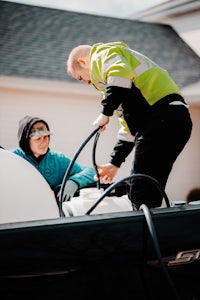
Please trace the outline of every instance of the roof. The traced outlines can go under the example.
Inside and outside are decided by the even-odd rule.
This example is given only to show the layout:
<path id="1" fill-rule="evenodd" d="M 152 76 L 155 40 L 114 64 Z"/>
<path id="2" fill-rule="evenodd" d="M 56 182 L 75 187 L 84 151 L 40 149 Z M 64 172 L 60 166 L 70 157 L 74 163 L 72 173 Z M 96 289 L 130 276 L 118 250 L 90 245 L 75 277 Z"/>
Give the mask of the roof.
<path id="1" fill-rule="evenodd" d="M 165 20 L 168 20 L 181 17 L 195 16 L 196 12 L 199 16 L 200 10 L 200 4 L 199 0 L 174 0 L 172 1 L 168 1 L 164 2 L 143 10 L 139 12 L 132 14 L 128 17 L 131 19 L 134 19 L 146 21 L 151 21 L 165 23 Z M 198 28 L 200 27 L 200 23 L 198 22 L 191 22 L 190 26 L 191 24 L 192 28 Z"/>
<path id="2" fill-rule="evenodd" d="M 126 43 L 132 48 L 148 56 L 164 68 L 166 68 L 172 77 L 180 87 L 184 87 L 198 81 L 200 76 L 200 60 L 198 55 L 182 40 L 171 26 L 164 24 L 156 24 L 134 20 L 92 15 L 56 9 L 33 6 L 4 1 L 0 1 L 0 8 L 0 75 L 7 76 L 31 78 L 67 81 L 73 82 L 75 80 L 66 74 L 66 60 L 72 48 L 80 44 L 92 44 L 101 42 L 122 41 Z"/>

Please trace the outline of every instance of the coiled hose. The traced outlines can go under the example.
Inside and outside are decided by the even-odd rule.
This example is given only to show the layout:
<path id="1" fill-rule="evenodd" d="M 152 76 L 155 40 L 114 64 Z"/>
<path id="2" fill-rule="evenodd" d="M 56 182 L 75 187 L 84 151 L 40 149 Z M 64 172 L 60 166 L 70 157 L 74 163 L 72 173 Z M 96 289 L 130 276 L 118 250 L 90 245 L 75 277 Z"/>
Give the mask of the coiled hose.
<path id="1" fill-rule="evenodd" d="M 64 190 L 66 183 L 70 175 L 70 172 L 78 156 L 82 150 L 89 141 L 101 128 L 102 127 L 98 127 L 87 137 L 75 153 L 73 159 L 71 160 L 69 165 L 67 169 L 63 178 L 60 190 L 60 194 L 58 204 L 59 202 L 59 213 L 60 217 L 62 217 L 64 216 L 62 206 L 63 202 L 63 198 Z M 99 132 L 96 137 L 95 142 L 93 148 L 93 161 L 95 161 L 95 156 L 96 144 L 98 140 L 99 136 Z M 97 177 L 99 178 L 98 171 L 97 172 L 96 162 L 95 164 L 95 169 L 97 173 Z M 100 180 L 98 180 L 98 185 L 100 185 Z"/>

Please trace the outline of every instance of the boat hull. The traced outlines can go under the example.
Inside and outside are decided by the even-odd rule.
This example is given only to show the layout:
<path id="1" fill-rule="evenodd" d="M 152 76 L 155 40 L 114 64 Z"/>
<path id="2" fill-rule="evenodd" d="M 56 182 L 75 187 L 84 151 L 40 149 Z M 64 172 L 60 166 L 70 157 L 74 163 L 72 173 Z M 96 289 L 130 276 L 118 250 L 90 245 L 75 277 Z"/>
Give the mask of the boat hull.
<path id="1" fill-rule="evenodd" d="M 151 235 L 143 212 L 138 211 L 96 215 L 88 215 L 76 217 L 14 223 L 0 225 L 0 239 L 1 291 L 2 299 L 30 294 L 38 299 L 51 299 L 59 296 L 80 297 L 84 296 L 88 299 L 96 297 L 129 297 L 134 295 L 134 299 L 176 299 L 163 273 L 155 248 L 154 240 Z M 198 276 L 200 269 L 198 252 L 200 247 L 200 205 L 194 206 L 175 207 L 150 210 L 154 227 L 156 231 L 156 237 L 163 260 L 173 283 L 182 300 L 200 299 Z"/>
<path id="2" fill-rule="evenodd" d="M 149 232 L 143 211 L 133 211 L 107 214 L 54 219 L 3 224 L 0 225 L 0 255 L 1 275 L 10 274 L 25 273 L 68 270 L 82 267 L 80 266 L 99 262 L 130 263 L 143 264 L 145 260 L 156 259 L 155 247 Z M 161 253 L 163 257 L 176 256 L 179 252 L 200 249 L 200 205 L 195 206 L 189 206 L 154 209 L 150 210 L 157 237 Z"/>

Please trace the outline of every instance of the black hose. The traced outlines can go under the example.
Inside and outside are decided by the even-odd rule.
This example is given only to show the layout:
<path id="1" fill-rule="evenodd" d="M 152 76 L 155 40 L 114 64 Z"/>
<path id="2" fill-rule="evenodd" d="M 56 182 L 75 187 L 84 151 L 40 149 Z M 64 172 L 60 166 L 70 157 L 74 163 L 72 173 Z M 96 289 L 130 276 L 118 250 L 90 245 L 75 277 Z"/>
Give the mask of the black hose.
<path id="1" fill-rule="evenodd" d="M 152 239 L 155 250 L 156 253 L 161 267 L 165 277 L 167 281 L 168 282 L 172 292 L 176 300 L 180 300 L 176 289 L 170 277 L 161 255 L 160 248 L 158 242 L 154 225 L 152 219 L 150 211 L 148 207 L 144 204 L 143 203 L 140 207 L 141 210 L 143 210 L 146 221 L 149 231 L 150 235 Z"/>
<path id="2" fill-rule="evenodd" d="M 88 142 L 101 128 L 102 127 L 98 127 L 89 135 L 81 145 L 76 152 L 67 169 L 63 178 L 60 190 L 60 194 L 58 204 L 59 202 L 59 211 L 60 217 L 64 216 L 62 208 L 63 201 L 63 197 L 65 185 L 69 177 L 70 173 L 71 170 L 78 156 L 82 150 Z"/>
<path id="3" fill-rule="evenodd" d="M 94 140 L 92 155 L 92 159 L 94 168 L 96 170 L 97 178 L 98 178 L 97 183 L 97 188 L 100 189 L 101 187 L 100 181 L 100 177 L 96 163 L 96 148 L 97 142 L 99 138 L 100 134 L 101 133 L 97 132 Z"/>
<path id="4" fill-rule="evenodd" d="M 92 206 L 86 213 L 88 216 L 95 208 L 104 198 L 106 196 L 118 185 L 121 183 L 130 179 L 137 180 L 142 179 L 146 179 L 146 180 L 151 182 L 158 188 L 166 202 L 167 207 L 170 207 L 170 203 L 168 198 L 163 188 L 159 182 L 151 176 L 143 174 L 132 174 L 110 185 L 104 192 L 100 197 Z"/>

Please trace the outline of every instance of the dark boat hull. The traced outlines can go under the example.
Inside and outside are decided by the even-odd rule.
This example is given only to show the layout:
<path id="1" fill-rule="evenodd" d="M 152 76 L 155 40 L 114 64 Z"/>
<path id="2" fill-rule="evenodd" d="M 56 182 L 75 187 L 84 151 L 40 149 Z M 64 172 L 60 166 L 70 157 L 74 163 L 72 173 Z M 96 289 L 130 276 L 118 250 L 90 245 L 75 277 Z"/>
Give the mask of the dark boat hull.
<path id="1" fill-rule="evenodd" d="M 149 232 L 143 211 L 135 211 L 100 215 L 96 215 L 18 223 L 0 225 L 0 253 L 1 281 L 4 285 L 1 292 L 12 295 L 23 292 L 40 293 L 46 286 L 47 299 L 57 291 L 57 295 L 80 296 L 84 293 L 89 298 L 96 294 L 104 296 L 122 295 L 127 296 L 132 293 L 138 299 L 174 299 L 168 284 L 164 278 L 152 237 Z M 200 205 L 195 206 L 186 206 L 170 208 L 152 209 L 151 214 L 162 258 L 169 273 L 183 299 L 200 299 L 200 294 L 198 286 L 198 275 L 194 278 L 194 271 L 199 273 L 200 229 Z M 167 290 L 161 293 L 162 287 Z"/>
<path id="2" fill-rule="evenodd" d="M 0 225 L 0 256 L 1 274 L 9 274 L 23 272 L 42 272 L 48 270 L 66 270 L 75 268 L 90 263 L 102 261 L 122 262 L 143 263 L 147 259 L 155 259 L 156 255 L 153 242 L 148 230 L 144 214 L 141 210 L 133 212 L 127 212 L 66 218 L 61 218 L 53 220 L 48 220 L 24 222 L 5 224 Z M 200 205 L 195 206 L 187 206 L 170 208 L 152 209 L 151 212 L 152 220 L 155 228 L 160 249 L 163 257 L 175 256 L 182 251 L 194 250 L 200 248 Z"/>

